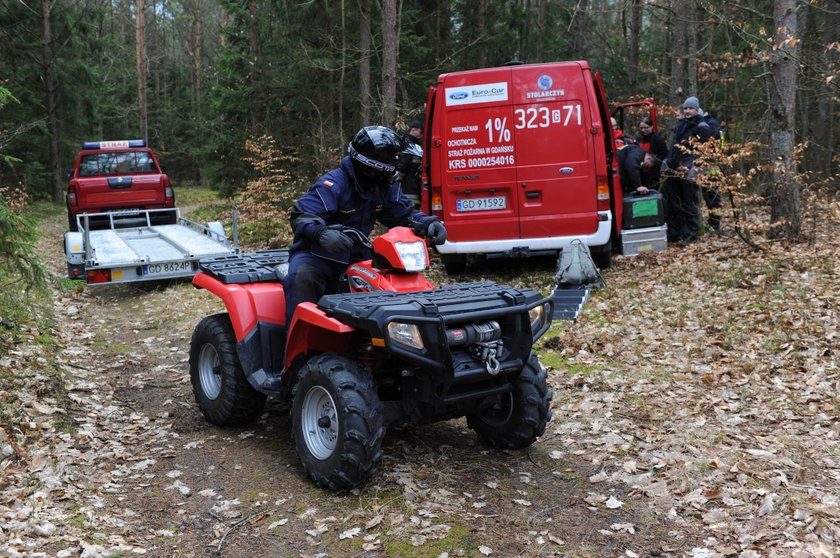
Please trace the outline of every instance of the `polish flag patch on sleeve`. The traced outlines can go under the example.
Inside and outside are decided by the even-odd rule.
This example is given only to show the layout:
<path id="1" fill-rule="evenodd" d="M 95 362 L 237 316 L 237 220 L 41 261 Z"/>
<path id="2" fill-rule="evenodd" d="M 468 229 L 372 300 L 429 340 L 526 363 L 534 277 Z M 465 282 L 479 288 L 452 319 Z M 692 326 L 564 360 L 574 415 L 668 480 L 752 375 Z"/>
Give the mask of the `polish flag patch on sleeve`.
<path id="1" fill-rule="evenodd" d="M 331 188 L 334 186 L 334 182 L 333 182 L 329 180 L 324 180 L 323 183 L 325 185 L 330 188 Z"/>

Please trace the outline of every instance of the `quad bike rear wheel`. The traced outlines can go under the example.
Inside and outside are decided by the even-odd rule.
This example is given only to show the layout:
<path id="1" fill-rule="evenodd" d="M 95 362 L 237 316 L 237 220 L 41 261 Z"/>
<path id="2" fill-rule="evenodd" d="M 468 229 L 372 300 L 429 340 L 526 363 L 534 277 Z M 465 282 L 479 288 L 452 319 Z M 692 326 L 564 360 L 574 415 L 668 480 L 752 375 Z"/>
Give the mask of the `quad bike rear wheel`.
<path id="1" fill-rule="evenodd" d="M 339 355 L 328 353 L 311 358 L 301 369 L 293 393 L 292 417 L 293 433 L 298 454 L 305 471 L 318 485 L 334 490 L 354 488 L 371 476 L 382 455 L 381 446 L 384 433 L 382 408 L 372 375 L 357 363 Z"/>
<path id="2" fill-rule="evenodd" d="M 513 392 L 499 396 L 499 400 L 493 406 L 467 416 L 468 426 L 475 431 L 481 439 L 489 445 L 501 449 L 515 449 L 527 447 L 535 442 L 538 437 L 542 435 L 551 416 L 550 405 L 552 393 L 547 386 L 547 372 L 540 364 L 535 354 L 531 354 L 527 362 L 518 376 L 513 379 Z"/>
<path id="3" fill-rule="evenodd" d="M 261 413 L 265 404 L 266 396 L 256 391 L 249 383 L 243 371 L 236 352 L 236 338 L 228 315 L 223 313 L 204 318 L 196 327 L 192 336 L 189 358 L 190 366 L 190 375 L 194 396 L 202 413 L 211 423 L 222 426 L 239 425 L 251 421 Z"/>

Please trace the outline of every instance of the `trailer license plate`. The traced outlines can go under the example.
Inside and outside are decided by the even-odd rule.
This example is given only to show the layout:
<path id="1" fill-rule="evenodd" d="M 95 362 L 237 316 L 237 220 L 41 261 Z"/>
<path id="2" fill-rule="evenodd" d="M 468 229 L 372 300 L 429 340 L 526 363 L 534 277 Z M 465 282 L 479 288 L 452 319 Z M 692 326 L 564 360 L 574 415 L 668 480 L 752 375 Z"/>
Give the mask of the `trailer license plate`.
<path id="1" fill-rule="evenodd" d="M 184 261 L 182 262 L 174 262 L 155 264 L 151 264 L 143 266 L 143 276 L 156 275 L 167 275 L 173 273 L 177 273 L 192 270 L 192 263 L 189 261 Z"/>
<path id="2" fill-rule="evenodd" d="M 457 199 L 456 204 L 456 208 L 457 212 L 479 211 L 492 210 L 499 210 L 506 209 L 506 200 L 505 196 L 495 196 L 493 197 L 461 199 Z"/>

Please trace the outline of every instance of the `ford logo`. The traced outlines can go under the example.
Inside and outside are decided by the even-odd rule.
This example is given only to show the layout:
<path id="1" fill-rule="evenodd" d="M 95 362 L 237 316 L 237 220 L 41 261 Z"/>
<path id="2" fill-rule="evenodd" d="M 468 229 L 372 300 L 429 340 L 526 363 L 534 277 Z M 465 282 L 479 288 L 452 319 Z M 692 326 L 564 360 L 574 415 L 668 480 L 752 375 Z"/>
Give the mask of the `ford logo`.
<path id="1" fill-rule="evenodd" d="M 449 95 L 450 99 L 455 100 L 461 100 L 466 98 L 470 95 L 466 92 L 456 92 Z"/>
<path id="2" fill-rule="evenodd" d="M 547 75 L 543 75 L 538 78 L 537 84 L 540 90 L 548 90 L 552 87 L 553 83 L 551 76 Z"/>
<path id="3" fill-rule="evenodd" d="M 575 170 L 571 167 L 563 167 L 559 169 L 559 172 L 563 174 L 568 174 L 573 172 Z"/>

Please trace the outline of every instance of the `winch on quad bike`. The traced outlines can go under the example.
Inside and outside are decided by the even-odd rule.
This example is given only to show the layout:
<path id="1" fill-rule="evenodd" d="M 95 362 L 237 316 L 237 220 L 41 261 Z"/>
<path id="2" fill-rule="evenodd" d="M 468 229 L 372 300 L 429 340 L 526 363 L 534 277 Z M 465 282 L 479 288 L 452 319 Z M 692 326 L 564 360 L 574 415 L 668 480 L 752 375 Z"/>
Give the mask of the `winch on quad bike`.
<path id="1" fill-rule="evenodd" d="M 342 231 L 374 250 L 372 259 L 348 265 L 344 287 L 348 292 L 323 296 L 317 303 L 302 303 L 295 310 L 290 324 L 285 323 L 285 300 L 282 281 L 289 258 L 288 250 L 262 251 L 203 260 L 192 283 L 221 297 L 228 312 L 204 318 L 193 332 L 190 351 L 190 372 L 195 398 L 205 418 L 217 425 L 240 425 L 260 415 L 267 397 L 291 401 L 293 436 L 303 468 L 317 484 L 335 490 L 357 487 L 370 476 L 382 456 L 381 446 L 386 427 L 397 424 L 422 424 L 466 416 L 468 425 L 490 446 L 508 449 L 527 447 L 542 435 L 551 416 L 547 376 L 531 346 L 550 326 L 554 302 L 535 291 L 482 282 L 447 285 L 435 289 L 420 272 L 428 267 L 429 257 L 424 241 L 402 226 L 377 237 L 371 244 L 360 231 Z"/>

